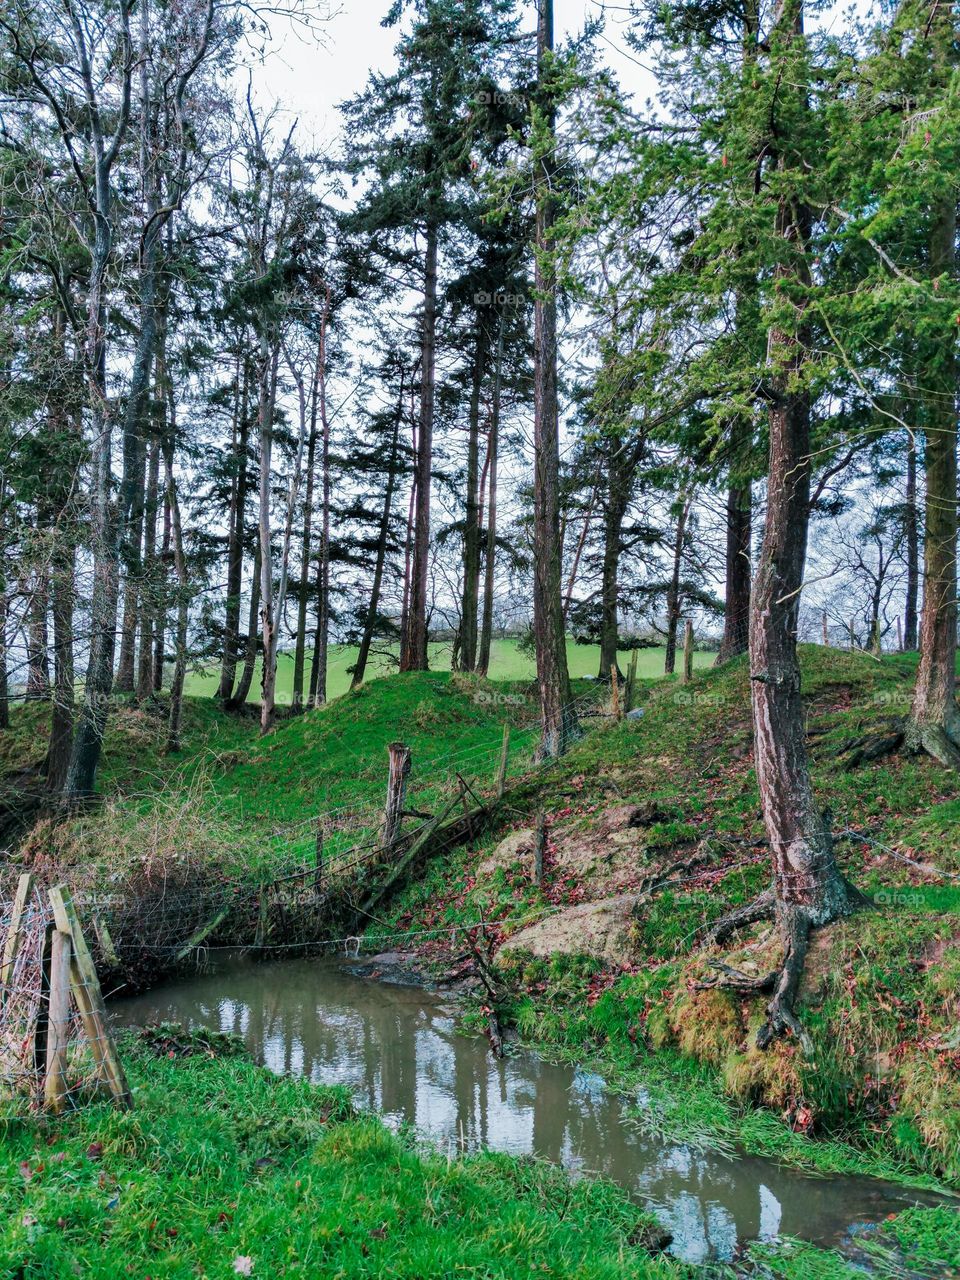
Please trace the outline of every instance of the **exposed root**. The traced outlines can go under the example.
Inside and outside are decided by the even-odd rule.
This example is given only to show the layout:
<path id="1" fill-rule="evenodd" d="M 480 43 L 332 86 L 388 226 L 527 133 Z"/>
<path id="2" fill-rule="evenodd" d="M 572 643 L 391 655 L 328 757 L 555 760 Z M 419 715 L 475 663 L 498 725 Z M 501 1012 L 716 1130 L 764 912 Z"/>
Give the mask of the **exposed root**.
<path id="1" fill-rule="evenodd" d="M 704 945 L 725 943 L 736 931 L 760 920 L 773 920 L 775 913 L 775 902 L 773 890 L 767 889 L 751 902 L 734 909 L 715 922 L 703 936 Z"/>
<path id="2" fill-rule="evenodd" d="M 899 721 L 888 733 L 870 734 L 845 742 L 838 750 L 838 755 L 846 755 L 843 765 L 844 771 L 851 771 L 866 763 L 876 761 L 897 753 L 902 749 L 906 738 L 906 725 Z"/>
<path id="3" fill-rule="evenodd" d="M 786 907 L 781 910 L 779 923 L 785 946 L 785 954 L 773 997 L 767 1006 L 767 1020 L 758 1031 L 756 1042 L 758 1049 L 765 1050 L 776 1040 L 789 1032 L 800 1042 L 805 1056 L 812 1057 L 814 1052 L 813 1042 L 795 1014 L 794 1009 L 809 945 L 811 927 L 809 919 L 803 910 L 793 907 Z"/>
<path id="4" fill-rule="evenodd" d="M 910 721 L 905 729 L 905 740 L 907 749 L 916 754 L 928 754 L 945 767 L 960 771 L 960 749 L 946 726 L 941 724 L 920 724 Z"/>
<path id="5" fill-rule="evenodd" d="M 766 994 L 773 990 L 779 975 L 778 969 L 761 977 L 754 977 L 720 961 L 711 961 L 709 967 L 718 972 L 718 977 L 712 980 L 694 984 L 696 990 L 710 990 L 719 988 L 732 991 L 744 995 L 755 995 Z"/>

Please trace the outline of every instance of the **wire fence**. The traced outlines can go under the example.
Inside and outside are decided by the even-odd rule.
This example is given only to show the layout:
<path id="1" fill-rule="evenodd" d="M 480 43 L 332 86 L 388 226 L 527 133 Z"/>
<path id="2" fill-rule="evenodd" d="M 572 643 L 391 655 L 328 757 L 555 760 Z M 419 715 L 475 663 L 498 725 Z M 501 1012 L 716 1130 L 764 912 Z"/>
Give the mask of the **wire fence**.
<path id="1" fill-rule="evenodd" d="M 414 855 L 447 847 L 476 834 L 509 784 L 531 780 L 553 760 L 536 761 L 539 725 L 511 730 L 509 754 L 503 738 L 415 762 L 420 786 L 410 786 L 405 802 L 406 824 L 388 845 L 382 840 L 383 804 L 334 805 L 271 832 L 282 857 L 270 858 L 257 876 L 222 876 L 212 867 L 164 868 L 161 874 L 138 879 L 125 874 L 74 889 L 74 905 L 85 936 L 75 938 L 74 946 L 89 951 L 89 975 L 72 966 L 73 1009 L 56 1009 L 51 975 L 52 941 L 62 936 L 48 887 L 31 883 L 27 896 L 20 901 L 13 885 L 0 876 L 0 934 L 5 948 L 0 980 L 0 1095 L 37 1104 L 49 1099 L 51 1078 L 54 1096 L 72 1106 L 111 1082 L 108 1064 L 109 1033 L 83 1007 L 100 999 L 99 975 L 108 986 L 144 987 L 179 963 L 214 950 L 246 947 L 263 954 L 300 953 L 343 947 L 359 951 L 362 938 L 371 946 L 448 935 L 450 926 L 411 930 L 392 929 L 372 910 L 378 890 Z M 579 717 L 601 714 L 602 686 L 572 706 Z M 458 929 L 485 931 L 490 927 L 480 918 Z M 51 1059 L 50 1035 L 54 1012 L 57 1043 Z M 556 909 L 548 906 L 537 919 Z"/>

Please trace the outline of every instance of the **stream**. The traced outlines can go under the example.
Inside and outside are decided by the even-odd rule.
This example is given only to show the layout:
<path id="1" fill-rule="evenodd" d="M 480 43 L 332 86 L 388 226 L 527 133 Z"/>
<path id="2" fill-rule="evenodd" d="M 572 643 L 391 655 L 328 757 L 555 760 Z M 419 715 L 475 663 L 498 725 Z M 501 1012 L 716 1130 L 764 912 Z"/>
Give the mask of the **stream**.
<path id="1" fill-rule="evenodd" d="M 624 1119 L 631 1100 L 608 1093 L 599 1075 L 576 1067 L 552 1065 L 525 1051 L 496 1062 L 485 1040 L 459 1034 L 451 1002 L 420 987 L 374 981 L 346 972 L 342 961 L 307 959 L 264 964 L 234 958 L 203 974 L 110 1003 L 113 1020 L 122 1025 L 169 1021 L 239 1034 L 257 1059 L 274 1071 L 306 1076 L 316 1083 L 348 1086 L 360 1106 L 377 1111 L 390 1126 L 409 1125 L 443 1152 L 485 1147 L 517 1155 L 534 1154 L 560 1164 L 572 1174 L 599 1174 L 617 1183 L 673 1233 L 672 1254 L 691 1263 L 730 1259 L 744 1242 L 788 1235 L 855 1254 L 853 1231 L 915 1203 L 935 1203 L 937 1196 L 862 1177 L 813 1177 L 749 1155 L 732 1158 L 645 1136 Z"/>

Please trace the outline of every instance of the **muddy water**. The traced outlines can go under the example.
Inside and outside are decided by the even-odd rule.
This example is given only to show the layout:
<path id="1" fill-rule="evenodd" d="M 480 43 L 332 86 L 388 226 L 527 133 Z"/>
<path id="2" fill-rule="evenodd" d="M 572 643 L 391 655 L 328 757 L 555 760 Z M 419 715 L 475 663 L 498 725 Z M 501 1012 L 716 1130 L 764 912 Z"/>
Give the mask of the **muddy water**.
<path id="1" fill-rule="evenodd" d="M 241 1034 L 254 1054 L 274 1071 L 305 1075 L 317 1083 L 347 1085 L 360 1104 L 380 1112 L 391 1125 L 409 1124 L 444 1150 L 484 1147 L 516 1154 L 536 1153 L 576 1173 L 598 1173 L 619 1183 L 673 1233 L 672 1253 L 689 1262 L 730 1259 L 740 1243 L 785 1234 L 844 1249 L 855 1226 L 874 1223 L 923 1197 L 883 1183 L 861 1178 L 811 1178 L 754 1157 L 731 1159 L 648 1138 L 623 1121 L 628 1101 L 607 1094 L 599 1077 L 587 1071 L 548 1064 L 526 1053 L 495 1062 L 484 1040 L 458 1035 L 450 1005 L 419 988 L 363 980 L 328 960 L 304 960 L 262 965 L 236 960 L 211 973 L 157 989 L 141 997 L 112 1002 L 112 1013 L 118 1022 L 176 1021 Z"/>

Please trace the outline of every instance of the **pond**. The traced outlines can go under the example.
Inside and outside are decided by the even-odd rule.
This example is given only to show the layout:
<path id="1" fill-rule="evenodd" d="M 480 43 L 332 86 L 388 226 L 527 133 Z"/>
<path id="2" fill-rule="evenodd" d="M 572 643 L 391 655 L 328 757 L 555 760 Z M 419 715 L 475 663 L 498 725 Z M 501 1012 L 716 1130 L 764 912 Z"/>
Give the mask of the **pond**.
<path id="1" fill-rule="evenodd" d="M 447 1000 L 420 987 L 373 981 L 350 973 L 342 961 L 311 959 L 262 964 L 234 957 L 212 971 L 155 989 L 145 995 L 111 1001 L 111 1013 L 119 1024 L 175 1021 L 241 1035 L 254 1055 L 272 1070 L 305 1076 L 317 1083 L 347 1086 L 361 1106 L 377 1111 L 392 1126 L 409 1125 L 443 1152 L 486 1148 L 518 1155 L 534 1154 L 560 1164 L 572 1174 L 599 1174 L 617 1183 L 673 1233 L 672 1253 L 686 1261 L 729 1260 L 744 1242 L 787 1235 L 848 1251 L 855 1227 L 876 1223 L 911 1204 L 938 1198 L 865 1177 L 812 1177 L 761 1158 L 724 1156 L 645 1136 L 625 1119 L 631 1100 L 608 1093 L 600 1077 L 587 1070 L 551 1064 L 526 1051 L 495 1061 L 485 1040 L 458 1034 L 454 1009 Z"/>

